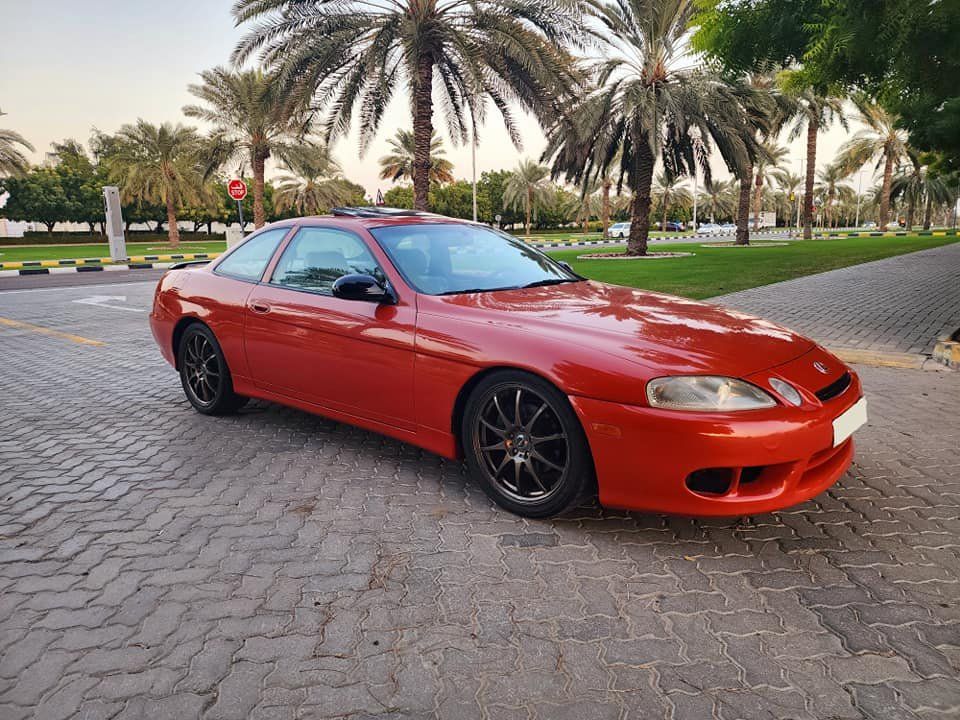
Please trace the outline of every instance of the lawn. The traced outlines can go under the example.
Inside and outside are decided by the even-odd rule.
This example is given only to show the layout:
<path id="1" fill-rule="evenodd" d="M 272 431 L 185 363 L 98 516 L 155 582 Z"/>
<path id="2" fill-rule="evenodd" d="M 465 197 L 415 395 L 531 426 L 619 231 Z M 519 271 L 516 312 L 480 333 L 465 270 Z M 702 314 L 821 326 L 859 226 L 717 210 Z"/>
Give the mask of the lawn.
<path id="1" fill-rule="evenodd" d="M 109 257 L 109 248 L 105 243 L 84 245 L 38 245 L 19 247 L 0 247 L 0 263 L 45 260 L 53 260 Z M 171 248 L 166 242 L 127 243 L 127 252 L 131 256 L 221 252 L 225 251 L 225 241 L 200 242 L 186 241 L 181 242 L 179 248 Z"/>
<path id="2" fill-rule="evenodd" d="M 577 260 L 577 256 L 594 250 L 559 250 L 550 252 L 553 257 L 569 262 L 577 272 L 589 278 L 611 283 L 648 289 L 696 299 L 705 298 L 875 260 L 957 242 L 958 237 L 870 237 L 801 241 L 775 247 L 739 248 L 708 248 L 695 244 L 663 244 L 650 248 L 656 251 L 696 252 L 695 256 L 660 260 Z"/>

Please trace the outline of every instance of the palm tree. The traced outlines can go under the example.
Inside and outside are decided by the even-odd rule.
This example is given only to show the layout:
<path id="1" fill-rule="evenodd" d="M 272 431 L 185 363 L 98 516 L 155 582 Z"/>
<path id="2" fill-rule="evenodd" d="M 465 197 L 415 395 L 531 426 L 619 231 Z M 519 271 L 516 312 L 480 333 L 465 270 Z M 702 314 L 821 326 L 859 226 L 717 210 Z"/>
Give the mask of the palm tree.
<path id="1" fill-rule="evenodd" d="M 25 172 L 29 165 L 27 158 L 16 146 L 19 146 L 31 152 L 35 148 L 17 132 L 10 130 L 0 129 L 0 176 L 19 175 Z M 0 111 L 0 116 L 7 114 Z"/>
<path id="2" fill-rule="evenodd" d="M 123 125 L 117 133 L 115 147 L 106 160 L 110 174 L 118 184 L 125 199 L 160 204 L 166 207 L 169 244 L 174 247 L 180 243 L 176 212 L 186 202 L 198 202 L 202 197 L 203 173 L 199 163 L 204 142 L 194 128 L 166 123 L 157 126 L 140 119 L 134 124 Z"/>
<path id="3" fill-rule="evenodd" d="M 554 195 L 554 187 L 549 178 L 549 168 L 530 160 L 526 159 L 521 161 L 517 168 L 512 172 L 504 187 L 503 197 L 504 207 L 514 209 L 522 205 L 525 215 L 525 232 L 528 237 L 531 231 L 531 217 L 535 215 L 538 210 L 549 205 Z"/>
<path id="4" fill-rule="evenodd" d="M 264 204 L 265 161 L 273 155 L 283 160 L 291 148 L 310 131 L 310 117 L 303 108 L 282 100 L 278 92 L 278 78 L 259 69 L 236 71 L 221 67 L 201 72 L 202 84 L 189 85 L 189 91 L 205 104 L 184 106 L 184 114 L 201 119 L 214 124 L 208 172 L 232 161 L 249 162 L 253 176 L 253 211 L 255 228 L 262 227 L 267 219 Z"/>
<path id="5" fill-rule="evenodd" d="M 894 176 L 891 183 L 891 200 L 905 200 L 907 204 L 906 217 L 906 229 L 912 229 L 917 205 L 923 205 L 923 230 L 930 230 L 933 206 L 948 203 L 952 200 L 952 188 L 942 177 L 938 177 L 931 173 L 929 166 L 924 165 L 919 154 L 912 151 L 909 154 L 910 163 Z"/>
<path id="6" fill-rule="evenodd" d="M 733 216 L 735 202 L 734 197 L 736 180 L 719 181 L 712 179 L 704 183 L 703 189 L 698 198 L 698 203 L 703 212 L 709 215 L 711 223 L 715 223 L 718 216 L 723 217 Z"/>
<path id="7" fill-rule="evenodd" d="M 665 231 L 668 212 L 670 208 L 676 205 L 686 207 L 692 204 L 692 194 L 686 186 L 684 178 L 673 174 L 665 170 L 658 174 L 652 187 L 652 202 L 661 209 L 661 220 L 660 229 Z"/>
<path id="8" fill-rule="evenodd" d="M 773 176 L 782 191 L 785 195 L 790 204 L 788 215 L 791 219 L 794 215 L 794 206 L 799 210 L 800 199 L 805 180 L 804 176 L 789 171 L 785 169 L 779 169 L 774 172 Z M 792 205 L 796 201 L 796 206 Z"/>
<path id="9" fill-rule="evenodd" d="M 566 93 L 579 78 L 564 45 L 578 45 L 584 36 L 575 3 L 512 0 L 508 9 L 498 0 L 349 0 L 305 3 L 301 0 L 236 0 L 233 13 L 238 23 L 259 18 L 263 20 L 241 41 L 232 56 L 240 64 L 259 50 L 263 63 L 278 70 L 280 91 L 287 97 L 312 100 L 325 111 L 324 126 L 327 143 L 348 131 L 355 108 L 359 108 L 361 153 L 368 147 L 398 86 L 405 85 L 410 96 L 414 142 L 414 208 L 428 210 L 428 199 L 434 95 L 443 109 L 450 137 L 465 143 L 484 117 L 487 98 L 500 112 L 515 144 L 519 145 L 519 135 L 513 118 L 512 101 L 545 122 L 555 114 L 555 98 Z"/>
<path id="10" fill-rule="evenodd" d="M 806 88 L 795 92 L 794 97 L 796 104 L 795 121 L 789 136 L 792 141 L 806 132 L 807 145 L 803 211 L 803 239 L 810 239 L 812 235 L 814 189 L 818 135 L 820 131 L 827 128 L 835 119 L 839 119 L 842 126 L 846 129 L 848 124 L 842 113 L 842 99 L 826 93 L 819 93 L 812 89 Z"/>
<path id="11" fill-rule="evenodd" d="M 764 143 L 765 154 L 758 157 L 755 168 L 754 196 L 753 205 L 754 231 L 760 231 L 760 216 L 762 209 L 763 185 L 770 185 L 776 174 L 784 170 L 783 164 L 789 155 L 789 149 L 773 141 L 768 141 Z"/>
<path id="12" fill-rule="evenodd" d="M 908 157 L 909 149 L 906 132 L 897 127 L 898 117 L 888 111 L 864 94 L 857 94 L 851 98 L 857 110 L 857 120 L 865 126 L 841 147 L 839 151 L 838 160 L 852 173 L 868 162 L 877 159 L 877 168 L 883 167 L 881 195 L 880 199 L 879 230 L 886 230 L 889 218 L 891 185 L 895 166 L 902 160 Z"/>
<path id="13" fill-rule="evenodd" d="M 758 147 L 748 130 L 745 107 L 761 104 L 758 93 L 742 85 L 727 83 L 703 66 L 695 65 L 686 51 L 686 40 L 695 0 L 624 0 L 611 4 L 593 3 L 593 8 L 605 30 L 600 37 L 606 53 L 594 64 L 595 88 L 566 113 L 558 113 L 548 131 L 548 145 L 543 157 L 552 159 L 554 175 L 562 173 L 576 183 L 616 167 L 619 185 L 625 181 L 633 193 L 631 228 L 626 253 L 642 255 L 647 253 L 653 175 L 658 156 L 666 169 L 677 175 L 689 174 L 698 164 L 707 180 L 712 176 L 707 160 L 715 143 L 729 167 L 739 169 L 749 164 Z"/>
<path id="14" fill-rule="evenodd" d="M 388 142 L 391 148 L 391 153 L 380 158 L 379 163 L 381 167 L 380 178 L 394 182 L 401 180 L 412 180 L 414 173 L 415 145 L 415 137 L 412 131 L 401 129 Z M 442 139 L 435 134 L 431 137 L 430 148 L 431 166 L 429 175 L 430 185 L 453 182 L 453 164 L 445 158 L 440 157 L 446 153 L 442 146 Z"/>
<path id="15" fill-rule="evenodd" d="M 311 144 L 307 144 L 289 152 L 285 161 L 285 167 L 291 172 L 277 178 L 277 184 L 274 193 L 274 202 L 278 211 L 294 208 L 300 215 L 317 215 L 327 211 L 332 207 L 349 203 L 354 191 L 340 174 L 341 170 L 338 164 L 332 159 L 326 146 Z"/>
<path id="16" fill-rule="evenodd" d="M 817 174 L 818 183 L 815 187 L 815 191 L 822 199 L 822 204 L 825 210 L 826 223 L 827 227 L 833 227 L 833 222 L 836 206 L 840 202 L 856 197 L 855 191 L 845 182 L 850 173 L 840 162 L 834 162 L 821 169 Z"/>

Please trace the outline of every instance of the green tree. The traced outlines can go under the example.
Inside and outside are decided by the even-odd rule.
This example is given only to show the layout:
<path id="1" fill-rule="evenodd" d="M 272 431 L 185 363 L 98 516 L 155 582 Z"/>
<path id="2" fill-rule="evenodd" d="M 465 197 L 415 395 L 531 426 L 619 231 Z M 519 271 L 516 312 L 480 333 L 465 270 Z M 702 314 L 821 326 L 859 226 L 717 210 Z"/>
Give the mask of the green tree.
<path id="1" fill-rule="evenodd" d="M 267 159 L 274 157 L 284 160 L 299 141 L 309 133 L 312 116 L 304 105 L 280 98 L 280 78 L 260 69 L 234 70 L 218 67 L 201 73 L 202 84 L 189 85 L 189 91 L 201 101 L 203 105 L 189 105 L 184 108 L 184 114 L 212 123 L 214 128 L 209 149 L 210 169 L 236 162 L 249 162 L 253 177 L 253 218 L 255 228 L 263 227 L 267 216 L 264 201 L 265 165 Z"/>
<path id="2" fill-rule="evenodd" d="M 203 146 L 201 138 L 193 128 L 165 123 L 157 126 L 140 119 L 136 124 L 124 125 L 117 134 L 117 144 L 107 161 L 111 175 L 118 183 L 125 198 L 150 203 L 161 203 L 165 208 L 170 246 L 177 247 L 180 239 L 177 223 L 177 210 L 183 203 L 196 201 L 200 197 L 202 185 L 202 174 L 199 162 Z"/>
<path id="3" fill-rule="evenodd" d="M 38 221 L 46 226 L 48 233 L 52 233 L 53 229 L 57 222 L 67 222 L 71 214 L 71 202 L 63 186 L 61 174 L 53 167 L 37 167 L 24 174 L 5 178 L 2 186 L 9 194 L 3 213 L 8 219 L 29 222 Z"/>
<path id="4" fill-rule="evenodd" d="M 504 227 L 512 227 L 523 219 L 522 215 L 513 209 L 505 206 L 503 198 L 505 188 L 513 173 L 508 170 L 484 171 L 478 181 L 478 219 L 491 224 L 495 224 L 497 215 L 501 216 L 500 225 Z"/>
<path id="5" fill-rule="evenodd" d="M 539 211 L 549 206 L 554 197 L 553 186 L 549 179 L 550 169 L 529 159 L 523 159 L 512 173 L 504 188 L 503 195 L 504 208 L 523 208 L 525 233 L 529 236 L 531 231 L 531 220 L 536 217 Z"/>
<path id="6" fill-rule="evenodd" d="M 280 212 L 293 208 L 301 215 L 315 215 L 322 214 L 339 205 L 349 205 L 356 194 L 342 176 L 341 169 L 331 156 L 326 145 L 308 144 L 289 150 L 284 161 L 289 173 L 278 177 L 274 198 L 276 210 Z"/>
<path id="7" fill-rule="evenodd" d="M 48 155 L 49 161 L 54 164 L 70 203 L 69 216 L 67 220 L 71 222 L 86 223 L 92 234 L 99 223 L 102 234 L 105 221 L 102 188 L 109 183 L 109 178 L 105 167 L 93 161 L 82 144 L 74 139 L 67 139 L 59 143 L 51 143 L 52 150 Z"/>
<path id="8" fill-rule="evenodd" d="M 415 137 L 413 132 L 409 130 L 399 129 L 394 137 L 388 140 L 391 150 L 389 154 L 380 158 L 379 162 L 381 169 L 380 178 L 393 182 L 404 181 L 412 181 L 415 155 Z M 453 164 L 443 156 L 445 152 L 441 138 L 434 133 L 431 139 L 430 148 L 431 166 L 429 176 L 431 187 L 443 183 L 453 182 Z"/>
<path id="9" fill-rule="evenodd" d="M 913 229 L 916 207 L 923 207 L 923 230 L 929 230 L 931 226 L 933 207 L 949 203 L 954 199 L 952 184 L 946 177 L 938 175 L 924 159 L 930 159 L 912 150 L 909 154 L 909 160 L 893 178 L 891 185 L 891 200 L 906 202 L 907 206 L 906 217 L 906 229 Z"/>
<path id="10" fill-rule="evenodd" d="M 898 118 L 864 94 L 856 94 L 852 99 L 857 110 L 856 119 L 865 126 L 839 149 L 838 161 L 849 174 L 855 172 L 866 163 L 877 160 L 877 168 L 882 167 L 882 185 L 878 225 L 881 230 L 886 230 L 889 221 L 891 189 L 894 167 L 908 157 L 909 149 L 907 134 L 897 126 Z"/>
<path id="11" fill-rule="evenodd" d="M 406 209 L 413 209 L 413 186 L 409 184 L 395 186 L 389 189 L 384 195 L 384 202 L 386 206 L 390 207 Z"/>
<path id="12" fill-rule="evenodd" d="M 579 43 L 584 34 L 573 3 L 544 3 L 537 0 L 512 0 L 508 9 L 498 0 L 395 0 L 384 4 L 353 0 L 304 4 L 301 0 L 237 0 L 233 10 L 238 23 L 262 19 L 234 51 L 234 60 L 241 63 L 259 50 L 265 64 L 278 70 L 283 94 L 298 100 L 314 99 L 325 111 L 324 125 L 328 142 L 348 131 L 355 108 L 359 108 L 361 153 L 379 129 L 384 111 L 400 85 L 405 85 L 410 95 L 415 152 L 413 180 L 416 209 L 428 210 L 434 94 L 438 94 L 450 137 L 466 143 L 476 123 L 483 119 L 486 98 L 499 110 L 516 145 L 520 141 L 510 105 L 512 100 L 544 121 L 555 111 L 554 98 L 570 90 L 578 76 L 564 45 Z"/>
<path id="13" fill-rule="evenodd" d="M 18 133 L 12 130 L 0 129 L 0 177 L 7 175 L 20 175 L 26 172 L 29 166 L 29 162 L 20 149 L 21 148 L 32 152 L 35 148 Z M 0 111 L 0 116 L 7 114 Z"/>
<path id="14" fill-rule="evenodd" d="M 707 160 L 715 143 L 729 168 L 746 168 L 758 148 L 744 108 L 762 103 L 759 94 L 749 88 L 727 82 L 704 67 L 692 66 L 684 45 L 694 10 L 694 0 L 628 0 L 615 4 L 596 4 L 596 12 L 604 28 L 602 39 L 607 53 L 593 65 L 596 87 L 571 111 L 562 115 L 548 130 L 548 144 L 544 157 L 553 158 L 553 174 L 563 173 L 578 186 L 584 176 L 601 175 L 616 163 L 619 184 L 625 180 L 633 195 L 627 254 L 646 254 L 650 223 L 651 189 L 657 158 L 674 174 L 689 174 L 698 164 L 706 178 L 712 175 Z"/>
<path id="15" fill-rule="evenodd" d="M 789 155 L 789 149 L 773 141 L 767 141 L 764 145 L 765 152 L 758 157 L 755 167 L 754 195 L 753 202 L 754 231 L 760 231 L 760 215 L 762 211 L 762 204 L 764 185 L 769 186 L 779 173 L 784 171 L 784 165 Z"/>

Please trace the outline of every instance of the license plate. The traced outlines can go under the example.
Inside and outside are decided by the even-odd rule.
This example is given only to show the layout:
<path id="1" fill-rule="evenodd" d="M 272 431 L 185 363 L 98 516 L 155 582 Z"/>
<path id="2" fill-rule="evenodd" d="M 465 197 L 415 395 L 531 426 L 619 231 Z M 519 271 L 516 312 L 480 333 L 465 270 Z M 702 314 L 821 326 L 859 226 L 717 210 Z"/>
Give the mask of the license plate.
<path id="1" fill-rule="evenodd" d="M 851 407 L 833 421 L 833 446 L 835 447 L 839 445 L 849 438 L 852 434 L 867 422 L 867 405 L 866 398 L 861 398 L 858 402 Z"/>

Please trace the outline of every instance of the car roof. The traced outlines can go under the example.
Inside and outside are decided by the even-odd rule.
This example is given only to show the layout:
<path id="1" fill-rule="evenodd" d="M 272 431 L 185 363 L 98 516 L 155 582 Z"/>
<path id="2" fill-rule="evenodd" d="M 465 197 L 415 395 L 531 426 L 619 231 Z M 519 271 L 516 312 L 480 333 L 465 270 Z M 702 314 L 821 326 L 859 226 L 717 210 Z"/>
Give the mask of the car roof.
<path id="1" fill-rule="evenodd" d="M 374 207 L 346 207 L 335 208 L 327 215 L 308 216 L 286 219 L 270 224 L 276 227 L 295 225 L 326 225 L 333 221 L 342 226 L 359 226 L 369 230 L 376 227 L 430 224 L 453 224 L 474 225 L 473 221 L 424 212 L 398 208 Z"/>

